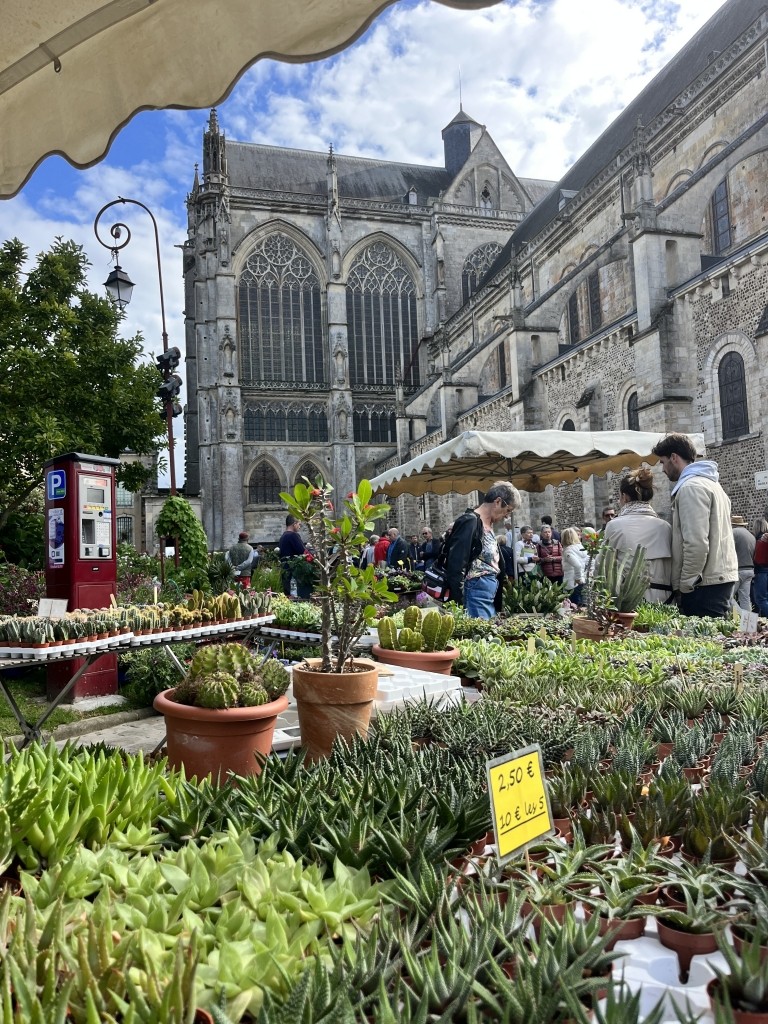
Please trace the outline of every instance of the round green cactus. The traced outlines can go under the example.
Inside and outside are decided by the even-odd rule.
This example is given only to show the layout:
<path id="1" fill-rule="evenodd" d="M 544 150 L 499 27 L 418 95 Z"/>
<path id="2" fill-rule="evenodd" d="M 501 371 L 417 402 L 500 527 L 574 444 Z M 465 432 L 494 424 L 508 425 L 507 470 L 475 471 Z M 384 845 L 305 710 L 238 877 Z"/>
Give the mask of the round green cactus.
<path id="1" fill-rule="evenodd" d="M 243 707 L 252 707 L 262 705 L 270 701 L 270 697 L 266 690 L 255 682 L 244 684 L 240 692 L 240 702 Z"/>
<path id="2" fill-rule="evenodd" d="M 240 685 L 233 675 L 222 671 L 218 671 L 202 677 L 199 682 L 199 686 L 195 703 L 200 707 L 218 710 L 226 709 L 236 706 L 240 697 Z"/>
<path id="3" fill-rule="evenodd" d="M 267 693 L 270 700 L 274 700 L 283 695 L 287 690 L 290 683 L 290 675 L 282 664 L 278 661 L 274 659 L 269 659 L 260 669 L 260 673 L 263 685 Z"/>

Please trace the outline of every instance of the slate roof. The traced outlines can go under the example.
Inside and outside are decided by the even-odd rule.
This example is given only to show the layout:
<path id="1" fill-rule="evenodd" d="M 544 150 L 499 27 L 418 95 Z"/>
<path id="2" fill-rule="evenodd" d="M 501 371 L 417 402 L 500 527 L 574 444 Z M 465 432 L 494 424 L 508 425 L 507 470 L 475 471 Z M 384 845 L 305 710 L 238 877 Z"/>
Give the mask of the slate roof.
<path id="1" fill-rule="evenodd" d="M 714 60 L 713 53 L 721 53 L 768 9 L 767 0 L 728 0 L 699 31 L 652 80 L 583 154 L 550 192 L 519 225 L 485 276 L 487 281 L 508 263 L 512 252 L 520 249 L 541 231 L 557 216 L 561 189 L 578 192 L 603 170 L 612 159 L 631 142 L 638 118 L 646 125 L 668 107 L 705 69 Z"/>
<path id="2" fill-rule="evenodd" d="M 326 196 L 327 190 L 327 153 L 237 142 L 226 141 L 228 180 L 233 188 L 250 188 L 301 193 Z M 423 205 L 447 189 L 454 177 L 443 167 L 396 162 L 336 154 L 337 175 L 340 198 L 355 198 L 401 203 L 411 186 L 416 188 L 418 204 Z M 519 178 L 534 203 L 538 201 L 551 187 L 553 183 L 535 179 Z"/>

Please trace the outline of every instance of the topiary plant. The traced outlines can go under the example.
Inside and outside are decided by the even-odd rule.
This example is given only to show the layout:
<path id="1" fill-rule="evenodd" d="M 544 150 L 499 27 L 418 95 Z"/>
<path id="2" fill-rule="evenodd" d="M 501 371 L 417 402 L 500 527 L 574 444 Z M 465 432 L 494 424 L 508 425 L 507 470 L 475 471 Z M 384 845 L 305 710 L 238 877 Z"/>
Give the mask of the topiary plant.
<path id="1" fill-rule="evenodd" d="M 208 579 L 208 546 L 206 534 L 188 501 L 178 495 L 167 498 L 155 524 L 155 531 L 161 537 L 174 537 L 178 539 L 179 547 L 179 562 L 181 568 L 199 574 L 207 585 Z"/>

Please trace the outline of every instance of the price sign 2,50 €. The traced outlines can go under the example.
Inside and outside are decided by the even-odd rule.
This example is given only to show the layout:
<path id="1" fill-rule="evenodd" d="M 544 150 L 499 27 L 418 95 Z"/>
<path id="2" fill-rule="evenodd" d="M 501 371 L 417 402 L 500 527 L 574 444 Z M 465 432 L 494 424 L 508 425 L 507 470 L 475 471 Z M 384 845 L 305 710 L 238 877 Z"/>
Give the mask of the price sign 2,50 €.
<path id="1" fill-rule="evenodd" d="M 487 762 L 488 784 L 497 845 L 500 858 L 508 858 L 553 829 L 550 804 L 546 788 L 540 748 L 537 744 Z"/>

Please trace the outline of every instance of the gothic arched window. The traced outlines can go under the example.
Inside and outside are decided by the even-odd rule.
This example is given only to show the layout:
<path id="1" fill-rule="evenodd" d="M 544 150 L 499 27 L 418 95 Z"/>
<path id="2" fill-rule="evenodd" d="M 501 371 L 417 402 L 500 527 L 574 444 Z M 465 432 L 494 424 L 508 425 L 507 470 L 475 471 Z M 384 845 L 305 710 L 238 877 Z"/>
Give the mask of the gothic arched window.
<path id="1" fill-rule="evenodd" d="M 718 374 L 719 392 L 723 440 L 739 437 L 749 433 L 747 398 L 744 360 L 738 352 L 728 352 L 719 363 Z"/>
<path id="2" fill-rule="evenodd" d="M 314 484 L 317 479 L 321 478 L 325 479 L 324 475 L 314 462 L 308 460 L 303 462 L 295 472 L 294 477 L 294 483 L 303 483 L 305 478 Z"/>
<path id="3" fill-rule="evenodd" d="M 254 468 L 250 476 L 248 484 L 248 503 L 252 505 L 280 505 L 280 497 L 281 485 L 276 471 L 267 461 L 261 461 Z"/>
<path id="4" fill-rule="evenodd" d="M 414 282 L 403 262 L 393 249 L 382 242 L 375 242 L 364 249 L 354 261 L 348 277 L 347 296 L 350 378 L 353 389 L 357 385 L 384 385 L 394 388 L 397 378 L 401 375 L 404 386 L 411 388 L 418 387 L 420 380 L 418 361 L 418 327 L 416 289 Z"/>
<path id="5" fill-rule="evenodd" d="M 238 285 L 239 327 L 243 382 L 278 381 L 287 386 L 294 382 L 322 382 L 326 381 L 320 282 L 307 255 L 301 251 L 292 238 L 279 231 L 262 238 L 249 255 Z"/>
<path id="6" fill-rule="evenodd" d="M 562 425 L 561 429 L 565 431 L 575 431 L 576 429 L 575 425 L 572 419 L 569 418 L 564 421 Z"/>
<path id="7" fill-rule="evenodd" d="M 640 431 L 638 401 L 638 395 L 636 391 L 631 393 L 627 401 L 626 420 L 627 418 L 627 429 L 636 431 Z"/>
<path id="8" fill-rule="evenodd" d="M 495 261 L 502 250 L 501 244 L 491 242 L 480 246 L 476 249 L 466 258 L 462 271 L 462 301 L 466 302 L 477 290 L 480 282 Z"/>
<path id="9" fill-rule="evenodd" d="M 489 216 L 493 208 L 493 201 L 490 189 L 488 184 L 485 184 L 481 192 L 479 202 L 479 206 L 482 211 L 484 216 Z"/>

